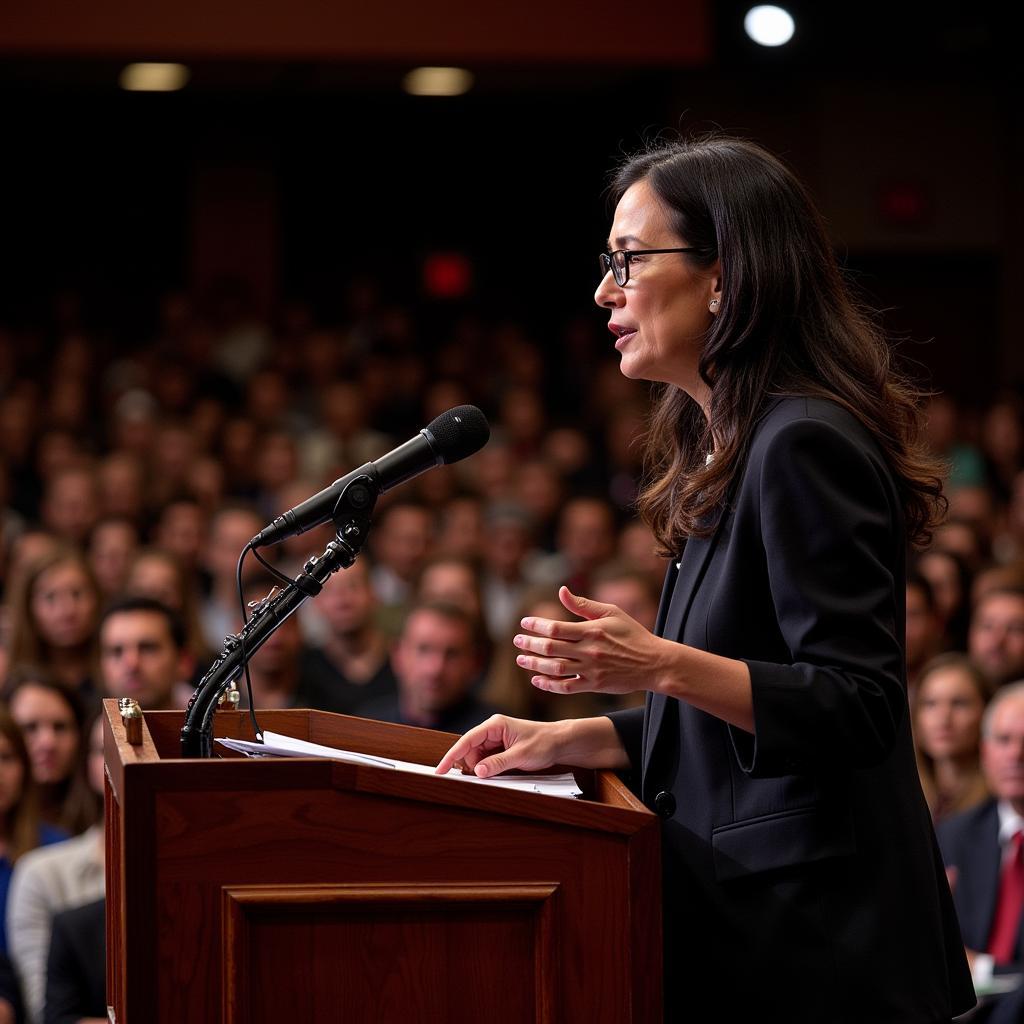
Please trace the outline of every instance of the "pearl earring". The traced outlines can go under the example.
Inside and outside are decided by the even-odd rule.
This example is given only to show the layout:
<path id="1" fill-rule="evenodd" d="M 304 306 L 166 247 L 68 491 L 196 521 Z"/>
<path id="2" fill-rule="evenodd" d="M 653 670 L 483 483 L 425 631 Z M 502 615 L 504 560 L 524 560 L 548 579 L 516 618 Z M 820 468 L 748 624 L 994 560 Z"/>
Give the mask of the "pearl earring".
<path id="1" fill-rule="evenodd" d="M 712 299 L 709 304 L 709 311 L 713 313 L 717 312 L 720 304 L 720 300 L 716 299 Z"/>

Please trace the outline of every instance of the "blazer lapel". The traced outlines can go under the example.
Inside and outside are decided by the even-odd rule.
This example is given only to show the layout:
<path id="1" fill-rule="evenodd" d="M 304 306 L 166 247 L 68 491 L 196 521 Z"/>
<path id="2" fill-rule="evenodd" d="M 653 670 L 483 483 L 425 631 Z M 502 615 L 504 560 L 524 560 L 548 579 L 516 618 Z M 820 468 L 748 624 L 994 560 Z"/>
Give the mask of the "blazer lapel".
<path id="1" fill-rule="evenodd" d="M 696 592 L 704 576 L 721 531 L 724 515 L 710 538 L 691 538 L 687 540 L 682 557 L 678 565 L 674 562 L 666 578 L 656 631 L 656 635 L 674 640 L 680 637 Z M 648 704 L 643 741 L 643 776 L 646 776 L 668 699 L 664 695 L 654 694 Z M 672 588 L 671 598 L 666 601 L 670 584 Z"/>

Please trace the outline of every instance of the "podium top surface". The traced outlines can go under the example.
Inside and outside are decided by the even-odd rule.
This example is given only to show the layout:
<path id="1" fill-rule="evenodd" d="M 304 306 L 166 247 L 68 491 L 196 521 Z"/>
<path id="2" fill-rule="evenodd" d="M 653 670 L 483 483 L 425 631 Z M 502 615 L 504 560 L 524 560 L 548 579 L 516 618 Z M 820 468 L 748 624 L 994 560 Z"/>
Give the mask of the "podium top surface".
<path id="1" fill-rule="evenodd" d="M 384 767 L 358 765 L 322 758 L 279 758 L 251 759 L 224 748 L 221 756 L 208 759 L 187 759 L 180 756 L 180 732 L 184 717 L 182 711 L 145 712 L 141 745 L 129 744 L 116 699 L 103 701 L 106 766 L 115 798 L 120 800 L 126 784 L 157 790 L 223 790 L 340 789 L 549 822 L 596 831 L 629 835 L 656 825 L 657 819 L 614 773 L 572 768 L 585 798 L 577 800 L 480 785 L 468 785 L 458 780 L 413 774 Z M 306 709 L 258 710 L 261 728 L 316 743 L 366 754 L 435 765 L 457 738 L 451 734 Z M 247 711 L 217 711 L 214 721 L 214 737 L 254 739 Z"/>

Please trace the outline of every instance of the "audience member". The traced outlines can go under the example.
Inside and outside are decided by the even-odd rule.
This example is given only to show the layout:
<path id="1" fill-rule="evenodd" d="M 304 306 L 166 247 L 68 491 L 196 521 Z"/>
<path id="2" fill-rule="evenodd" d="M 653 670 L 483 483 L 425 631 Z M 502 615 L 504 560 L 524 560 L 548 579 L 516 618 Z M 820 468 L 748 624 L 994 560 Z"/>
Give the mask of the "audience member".
<path id="1" fill-rule="evenodd" d="M 340 712 L 353 714 L 361 704 L 396 693 L 397 683 L 389 659 L 390 640 L 375 620 L 377 601 L 370 583 L 370 569 L 367 561 L 359 557 L 352 566 L 336 573 L 327 580 L 321 593 L 311 606 L 325 628 L 320 631 L 320 642 L 310 653 L 313 675 L 330 681 L 333 705 Z"/>
<path id="2" fill-rule="evenodd" d="M 980 600 L 973 610 L 968 637 L 968 652 L 973 660 L 997 687 L 1024 678 L 1024 589 L 1002 589 L 991 591 Z"/>
<path id="3" fill-rule="evenodd" d="M 9 668 L 26 663 L 48 670 L 63 684 L 87 694 L 94 692 L 95 654 L 95 628 L 99 607 L 99 592 L 90 568 L 82 555 L 72 548 L 58 548 L 34 563 L 27 571 L 19 593 L 15 595 L 10 624 Z"/>
<path id="4" fill-rule="evenodd" d="M 106 609 L 99 625 L 100 671 L 104 695 L 111 697 L 136 699 L 143 709 L 152 711 L 184 709 L 192 690 L 188 683 L 194 669 L 194 663 L 187 646 L 183 622 L 174 610 L 154 599 L 143 597 L 123 597 Z"/>
<path id="5" fill-rule="evenodd" d="M 124 518 L 106 518 L 100 520 L 93 529 L 89 539 L 88 558 L 100 592 L 104 600 L 109 600 L 123 591 L 131 564 L 139 545 L 138 530 L 132 521 Z"/>
<path id="6" fill-rule="evenodd" d="M 0 955 L 6 957 L 7 947 L 6 921 L 5 917 L 8 893 L 13 867 L 22 855 L 37 847 L 50 844 L 67 838 L 67 833 L 44 823 L 40 820 L 36 793 L 28 754 L 21 731 L 4 706 L 0 703 Z M 10 995 L 12 988 L 0 985 L 0 999 Z"/>
<path id="7" fill-rule="evenodd" d="M 137 554 L 129 570 L 124 591 L 125 596 L 149 597 L 174 610 L 184 624 L 188 648 L 198 669 L 204 668 L 211 659 L 211 653 L 206 644 L 199 618 L 197 588 L 195 578 L 187 573 L 177 558 L 169 552 L 156 548 L 146 548 Z"/>
<path id="8" fill-rule="evenodd" d="M 393 653 L 392 664 L 398 683 L 397 693 L 368 703 L 358 710 L 365 717 L 451 732 L 462 732 L 484 721 L 494 710 L 470 692 L 482 666 L 476 644 L 477 629 L 474 619 L 459 606 L 435 602 L 414 605 L 408 614 Z"/>
<path id="9" fill-rule="evenodd" d="M 505 641 L 518 627 L 517 610 L 529 588 L 525 570 L 527 560 L 533 548 L 532 523 L 524 507 L 512 502 L 495 502 L 487 508 L 482 546 L 484 570 L 481 583 L 483 598 L 483 609 L 489 634 L 494 642 Z"/>
<path id="10" fill-rule="evenodd" d="M 993 691 L 992 685 L 984 675 L 966 656 L 955 652 L 939 656 L 923 666 L 913 704 L 915 737 L 922 785 L 934 821 L 938 821 L 977 805 L 988 798 L 989 792 L 980 765 L 981 720 L 987 703 Z"/>
<path id="11" fill-rule="evenodd" d="M 906 622 L 905 626 L 907 685 L 909 698 L 913 700 L 922 666 L 940 651 L 942 639 L 942 624 L 930 584 L 926 578 L 911 569 L 907 574 L 906 593 Z"/>
<path id="12" fill-rule="evenodd" d="M 565 584 L 575 593 L 589 593 L 591 589 L 591 576 L 595 569 L 611 559 L 615 552 L 616 534 L 613 508 L 604 499 L 592 497 L 576 497 L 566 502 L 559 517 L 556 555 L 544 564 L 530 568 L 535 582 L 556 585 Z"/>
<path id="13" fill-rule="evenodd" d="M 59 912 L 54 916 L 46 972 L 43 1024 L 107 1024 L 105 952 L 106 948 L 105 897 L 93 902 Z"/>
<path id="14" fill-rule="evenodd" d="M 17 863 L 11 883 L 7 917 L 10 955 L 19 976 L 29 1024 L 38 1024 L 42 1019 L 47 963 L 53 917 L 60 911 L 92 902 L 104 895 L 104 836 L 102 823 L 97 823 L 80 836 L 25 854 Z M 102 794 L 104 781 L 102 723 L 98 717 L 89 733 L 88 778 L 94 794 Z"/>
<path id="15" fill-rule="evenodd" d="M 217 652 L 222 650 L 225 637 L 237 631 L 239 624 L 239 607 L 236 570 L 238 560 L 245 546 L 266 524 L 251 508 L 236 505 L 222 508 L 211 521 L 204 562 L 205 567 L 210 577 L 209 595 L 202 608 L 200 618 L 204 631 L 204 639 L 209 650 Z M 261 571 L 257 562 L 250 557 L 245 562 L 243 576 L 251 576 Z"/>
<path id="16" fill-rule="evenodd" d="M 433 527 L 429 510 L 423 506 L 405 499 L 388 505 L 379 516 L 370 535 L 372 549 L 375 557 L 371 580 L 379 601 L 385 605 L 401 605 L 411 600 L 416 581 L 429 554 L 433 538 Z"/>
<path id="17" fill-rule="evenodd" d="M 159 516 L 154 536 L 156 546 L 174 555 L 185 572 L 191 575 L 197 572 L 206 542 L 207 515 L 198 501 L 190 497 L 178 497 L 164 506 Z"/>
<path id="18" fill-rule="evenodd" d="M 298 617 L 293 615 L 285 619 L 250 659 L 249 670 L 254 708 L 309 708 L 334 712 L 346 711 L 338 697 L 338 678 L 336 672 L 325 668 L 323 660 L 317 658 L 305 643 Z M 260 574 L 247 581 L 243 592 L 247 604 L 268 598 L 277 585 L 272 578 Z M 245 690 L 240 681 L 239 688 Z"/>
<path id="19" fill-rule="evenodd" d="M 457 605 L 478 622 L 482 621 L 482 610 L 483 600 L 481 590 L 480 575 L 476 562 L 464 557 L 440 555 L 430 559 L 424 564 L 416 588 L 416 600 L 422 602 L 439 602 Z"/>
<path id="20" fill-rule="evenodd" d="M 916 563 L 917 572 L 928 580 L 931 585 L 936 608 L 942 620 L 945 649 L 966 650 L 970 615 L 970 603 L 971 573 L 962 559 L 952 553 L 931 549 L 919 556 Z"/>
<path id="21" fill-rule="evenodd" d="M 937 832 L 976 986 L 989 980 L 994 969 L 1019 973 L 1024 967 L 1022 915 L 1024 908 L 1024 741 L 1024 684 L 1014 684 L 997 692 L 987 708 L 982 725 L 982 767 L 993 798 L 937 825 Z"/>
<path id="22" fill-rule="evenodd" d="M 6 953 L 0 951 L 0 1024 L 22 1024 L 24 1012 L 18 981 L 12 965 Z"/>
<path id="23" fill-rule="evenodd" d="M 12 717 L 22 731 L 39 800 L 39 811 L 43 821 L 69 835 L 81 834 L 95 822 L 98 811 L 95 794 L 90 789 L 86 775 L 84 742 L 86 714 L 80 697 L 44 673 L 29 666 L 22 666 L 13 673 L 6 692 L 7 703 Z"/>
<path id="24" fill-rule="evenodd" d="M 100 515 L 100 505 L 96 473 L 91 467 L 79 464 L 66 467 L 55 472 L 47 481 L 41 505 L 41 516 L 43 525 L 61 539 L 79 546 L 84 546 Z"/>

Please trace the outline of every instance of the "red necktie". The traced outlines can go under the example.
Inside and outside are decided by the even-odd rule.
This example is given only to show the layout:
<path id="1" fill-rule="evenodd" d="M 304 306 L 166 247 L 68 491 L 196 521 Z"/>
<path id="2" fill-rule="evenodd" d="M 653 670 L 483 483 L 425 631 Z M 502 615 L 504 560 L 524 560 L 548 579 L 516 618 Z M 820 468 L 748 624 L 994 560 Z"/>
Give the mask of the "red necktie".
<path id="1" fill-rule="evenodd" d="M 1024 832 L 1018 831 L 1012 837 L 1009 851 L 1002 870 L 996 907 L 988 950 L 997 964 L 1008 964 L 1014 961 L 1022 910 L 1024 906 Z"/>

